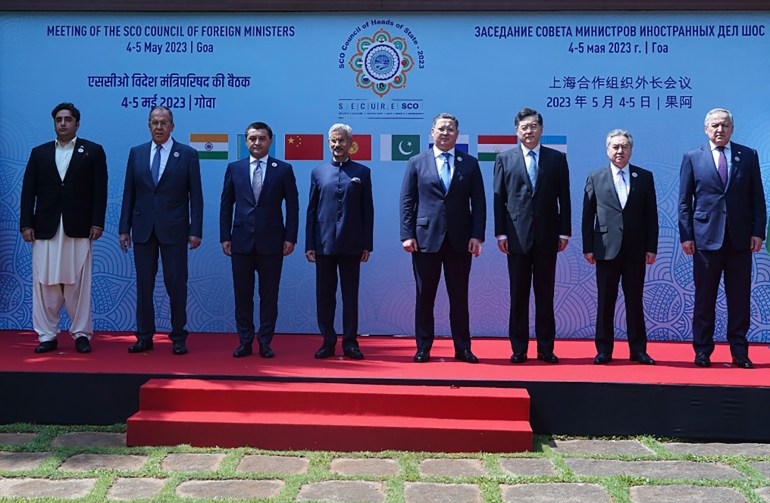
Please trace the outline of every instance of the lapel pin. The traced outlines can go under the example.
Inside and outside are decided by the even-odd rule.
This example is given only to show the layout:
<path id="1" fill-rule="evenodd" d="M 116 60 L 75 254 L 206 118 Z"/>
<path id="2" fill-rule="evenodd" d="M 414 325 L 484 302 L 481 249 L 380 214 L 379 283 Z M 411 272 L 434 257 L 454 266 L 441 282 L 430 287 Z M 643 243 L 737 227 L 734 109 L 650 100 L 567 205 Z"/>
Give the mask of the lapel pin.
<path id="1" fill-rule="evenodd" d="M 276 162 L 275 162 L 271 163 L 272 168 L 273 167 L 277 167 L 278 166 Z"/>
<path id="2" fill-rule="evenodd" d="M 78 150 L 78 153 L 83 154 L 84 152 L 84 147 L 81 145 Z"/>
<path id="3" fill-rule="evenodd" d="M 740 162 L 740 158 L 739 156 L 735 156 L 734 159 L 735 162 Z"/>
<path id="4" fill-rule="evenodd" d="M 633 177 L 637 177 L 638 175 L 638 173 L 634 172 L 632 172 L 631 175 Z"/>
<path id="5" fill-rule="evenodd" d="M 459 162 L 463 162 L 461 161 L 463 160 L 461 156 L 457 156 L 456 160 Z"/>
<path id="6" fill-rule="evenodd" d="M 179 157 L 179 152 L 174 152 L 174 157 L 177 158 Z"/>

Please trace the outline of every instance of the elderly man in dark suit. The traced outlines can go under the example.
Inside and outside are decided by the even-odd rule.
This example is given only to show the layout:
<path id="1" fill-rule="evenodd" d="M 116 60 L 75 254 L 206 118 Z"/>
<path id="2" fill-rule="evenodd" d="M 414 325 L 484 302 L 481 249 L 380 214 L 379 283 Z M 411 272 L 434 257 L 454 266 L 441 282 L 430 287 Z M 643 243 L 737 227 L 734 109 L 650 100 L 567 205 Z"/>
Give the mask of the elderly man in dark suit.
<path id="1" fill-rule="evenodd" d="M 201 245 L 203 202 L 198 154 L 194 149 L 173 140 L 170 133 L 174 130 L 173 114 L 168 108 L 160 106 L 151 111 L 148 124 L 153 141 L 131 148 L 128 158 L 119 227 L 120 248 L 126 253 L 133 240 L 137 281 L 136 332 L 137 342 L 128 348 L 129 353 L 140 353 L 153 349 L 153 336 L 156 330 L 153 297 L 159 255 L 163 265 L 164 281 L 170 302 L 172 331 L 169 335 L 174 356 L 188 353 L 186 345 L 187 258 L 187 248 L 196 249 Z"/>
<path id="2" fill-rule="evenodd" d="M 596 265 L 597 290 L 596 355 L 593 364 L 605 364 L 611 362 L 614 343 L 614 317 L 619 282 L 621 282 L 625 299 L 628 343 L 630 348 L 630 360 L 651 366 L 656 363 L 646 352 L 647 341 L 643 307 L 643 294 L 646 265 L 651 265 L 656 258 L 659 227 L 655 187 L 652 173 L 629 163 L 633 146 L 633 137 L 628 131 L 616 129 L 609 132 L 606 138 L 607 154 L 610 160 L 609 166 L 590 173 L 586 182 L 583 205 L 582 230 L 584 256 L 589 263 Z"/>
<path id="3" fill-rule="evenodd" d="M 268 155 L 273 139 L 272 129 L 264 122 L 255 122 L 246 127 L 246 144 L 250 153 L 250 157 L 229 164 L 226 169 L 220 207 L 220 239 L 224 254 L 231 257 L 235 300 L 236 325 L 240 343 L 232 355 L 237 358 L 251 355 L 255 329 L 254 318 L 254 306 L 255 270 L 259 278 L 260 322 L 257 334 L 260 357 L 271 358 L 275 355 L 270 345 L 274 335 L 278 311 L 278 297 L 283 258 L 293 252 L 297 240 L 298 228 L 298 193 L 292 166 Z M 286 216 L 284 223 L 282 207 L 285 202 Z"/>
<path id="4" fill-rule="evenodd" d="M 373 236 L 374 214 L 371 173 L 369 168 L 350 159 L 349 154 L 352 144 L 352 129 L 346 124 L 333 124 L 329 130 L 328 141 L 332 156 L 332 162 L 321 164 L 312 171 L 306 223 L 306 259 L 316 264 L 316 294 L 318 325 L 324 341 L 314 356 L 317 360 L 334 356 L 337 337 L 334 327 L 334 316 L 336 308 L 337 270 L 342 294 L 342 308 L 343 328 L 342 347 L 344 355 L 352 359 L 360 360 L 364 358 L 357 341 L 358 321 L 358 294 L 361 262 L 367 262 L 373 249 Z"/>
<path id="5" fill-rule="evenodd" d="M 535 334 L 537 342 L 537 358 L 547 363 L 557 364 L 559 360 L 554 351 L 555 331 L 554 296 L 557 253 L 563 251 L 568 244 L 571 233 L 571 215 L 568 166 L 565 153 L 540 145 L 543 128 L 542 115 L 533 109 L 523 108 L 516 116 L 514 121 L 520 145 L 497 156 L 494 168 L 494 199 L 495 233 L 500 251 L 507 255 L 510 291 L 509 337 L 512 349 L 511 363 L 526 362 L 529 339 L 529 310 L 530 288 L 534 288 L 536 313 L 535 320 Z"/>
<path id="6" fill-rule="evenodd" d="M 452 114 L 442 113 L 435 117 L 431 131 L 434 147 L 410 159 L 405 170 L 400 199 L 401 240 L 403 249 L 411 254 L 416 285 L 415 329 L 417 350 L 413 360 L 419 363 L 429 362 L 434 336 L 434 304 L 443 265 L 450 306 L 450 324 L 455 350 L 455 359 L 470 363 L 478 363 L 478 358 L 471 352 L 468 299 L 470 269 L 472 257 L 481 253 L 486 217 L 486 201 L 481 173 L 477 159 L 454 148 L 459 134 L 459 121 Z"/>
<path id="7" fill-rule="evenodd" d="M 717 108 L 708 112 L 704 121 L 708 143 L 684 154 L 680 171 L 679 202 L 679 225 L 681 246 L 685 254 L 693 256 L 693 274 L 695 289 L 693 316 L 693 343 L 695 354 L 694 364 L 701 367 L 711 366 L 710 356 L 714 350 L 715 308 L 720 280 L 723 274 L 728 314 L 726 336 L 730 346 L 733 363 L 740 368 L 752 368 L 753 364 L 748 356 L 748 344 L 746 336 L 750 325 L 750 309 L 752 254 L 760 250 L 765 237 L 766 207 L 757 150 L 730 141 L 734 128 L 733 116 L 728 110 Z"/>
<path id="8" fill-rule="evenodd" d="M 101 146 L 76 136 L 80 120 L 80 111 L 71 103 L 61 103 L 51 111 L 57 140 L 39 145 L 32 150 L 24 175 L 20 203 L 20 228 L 23 240 L 32 243 L 33 296 L 33 328 L 38 333 L 39 344 L 35 349 L 35 353 L 45 353 L 57 349 L 61 307 L 64 303 L 71 321 L 70 334 L 74 339 L 77 353 L 91 352 L 90 340 L 93 332 L 91 302 L 92 243 L 101 237 L 104 227 L 107 197 L 107 169 L 105 152 Z"/>

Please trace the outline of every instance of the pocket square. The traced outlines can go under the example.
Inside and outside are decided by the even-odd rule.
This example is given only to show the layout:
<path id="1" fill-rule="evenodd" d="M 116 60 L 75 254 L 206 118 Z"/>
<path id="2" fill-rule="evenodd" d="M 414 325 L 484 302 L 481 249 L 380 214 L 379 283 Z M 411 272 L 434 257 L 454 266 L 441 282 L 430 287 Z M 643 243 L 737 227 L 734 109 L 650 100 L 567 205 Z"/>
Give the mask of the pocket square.
<path id="1" fill-rule="evenodd" d="M 361 182 L 360 178 L 356 177 L 354 177 L 351 179 L 351 183 L 361 183 Z"/>

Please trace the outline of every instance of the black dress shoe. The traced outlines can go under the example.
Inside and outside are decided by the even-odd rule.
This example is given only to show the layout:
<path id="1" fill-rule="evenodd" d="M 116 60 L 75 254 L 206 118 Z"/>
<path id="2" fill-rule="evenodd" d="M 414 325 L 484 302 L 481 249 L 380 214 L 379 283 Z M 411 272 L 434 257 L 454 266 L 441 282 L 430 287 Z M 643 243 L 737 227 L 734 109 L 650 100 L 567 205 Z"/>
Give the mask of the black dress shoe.
<path id="1" fill-rule="evenodd" d="M 363 354 L 358 347 L 351 347 L 349 348 L 344 350 L 344 355 L 352 359 L 357 360 L 361 360 L 365 359 Z"/>
<path id="2" fill-rule="evenodd" d="M 55 340 L 40 342 L 39 345 L 33 351 L 38 354 L 45 353 L 56 350 L 58 346 L 58 342 L 54 339 Z"/>
<path id="3" fill-rule="evenodd" d="M 429 361 L 430 359 L 430 352 L 426 350 L 418 350 L 415 355 L 413 359 L 414 362 L 420 363 L 424 363 Z"/>
<path id="4" fill-rule="evenodd" d="M 151 339 L 145 340 L 140 340 L 135 343 L 128 348 L 128 353 L 140 353 L 148 351 L 153 349 L 154 345 Z"/>
<path id="5" fill-rule="evenodd" d="M 528 358 L 526 352 L 520 352 L 518 353 L 513 353 L 510 359 L 510 362 L 515 364 L 522 363 L 526 362 Z"/>
<path id="6" fill-rule="evenodd" d="M 323 359 L 333 357 L 335 353 L 334 346 L 321 346 L 316 352 L 314 356 L 315 359 Z"/>
<path id="7" fill-rule="evenodd" d="M 749 369 L 753 368 L 753 364 L 750 359 L 746 356 L 733 356 L 732 363 L 736 366 L 740 368 Z"/>
<path id="8" fill-rule="evenodd" d="M 630 361 L 634 361 L 646 365 L 654 365 L 657 363 L 645 352 L 639 352 L 637 353 L 632 353 L 630 356 Z"/>
<path id="9" fill-rule="evenodd" d="M 77 353 L 90 353 L 92 349 L 89 340 L 86 336 L 78 336 L 75 340 L 75 345 Z"/>
<path id="10" fill-rule="evenodd" d="M 538 353 L 537 355 L 537 359 L 550 364 L 556 364 L 560 363 L 558 358 L 555 354 L 551 352 L 552 353 Z"/>
<path id="11" fill-rule="evenodd" d="M 704 352 L 700 352 L 695 355 L 694 363 L 696 366 L 703 367 L 711 367 L 711 362 L 708 354 Z"/>
<path id="12" fill-rule="evenodd" d="M 274 357 L 274 353 L 272 349 L 269 344 L 259 344 L 259 353 L 262 358 L 272 358 Z"/>
<path id="13" fill-rule="evenodd" d="M 593 363 L 597 365 L 607 364 L 607 363 L 611 362 L 612 358 L 611 354 L 607 353 L 598 353 L 595 358 L 594 357 Z"/>
<path id="14" fill-rule="evenodd" d="M 172 354 L 175 355 L 184 355 L 188 353 L 188 350 L 184 341 L 179 341 L 177 342 L 173 342 L 172 347 Z"/>
<path id="15" fill-rule="evenodd" d="M 253 351 L 252 344 L 240 344 L 233 353 L 233 358 L 238 358 L 245 357 L 251 355 Z"/>
<path id="16" fill-rule="evenodd" d="M 478 363 L 479 361 L 477 357 L 472 353 L 470 349 L 466 349 L 461 351 L 456 352 L 454 358 L 457 360 L 462 361 L 468 363 Z"/>

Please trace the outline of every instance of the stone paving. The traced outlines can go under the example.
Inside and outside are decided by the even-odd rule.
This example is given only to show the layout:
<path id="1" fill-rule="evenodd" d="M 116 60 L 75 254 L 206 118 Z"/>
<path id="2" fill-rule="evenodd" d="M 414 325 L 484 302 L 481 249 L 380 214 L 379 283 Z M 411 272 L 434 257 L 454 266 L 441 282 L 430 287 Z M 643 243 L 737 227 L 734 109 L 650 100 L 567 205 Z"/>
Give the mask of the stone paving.
<path id="1" fill-rule="evenodd" d="M 534 453 L 445 455 L 394 452 L 369 455 L 364 453 L 262 452 L 255 449 L 193 449 L 185 446 L 157 449 L 125 448 L 125 434 L 86 431 L 43 436 L 37 433 L 0 433 L 0 502 L 59 501 L 77 500 L 84 503 L 111 501 L 235 501 L 361 503 L 554 503 L 681 503 L 770 503 L 770 444 L 691 443 L 628 439 L 545 439 Z"/>

